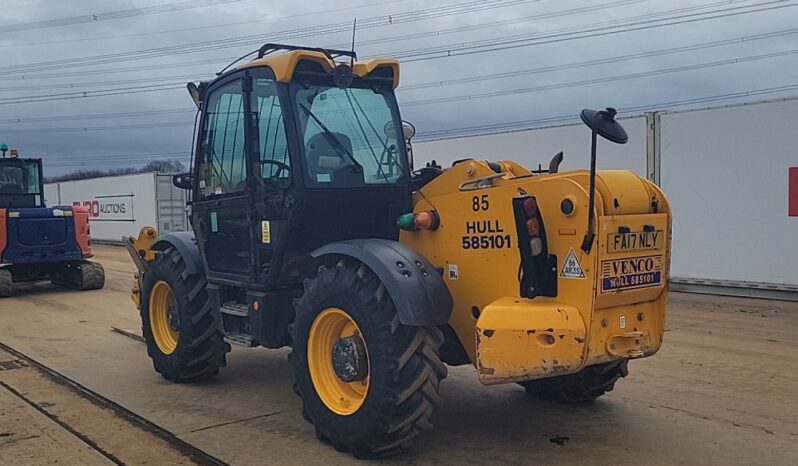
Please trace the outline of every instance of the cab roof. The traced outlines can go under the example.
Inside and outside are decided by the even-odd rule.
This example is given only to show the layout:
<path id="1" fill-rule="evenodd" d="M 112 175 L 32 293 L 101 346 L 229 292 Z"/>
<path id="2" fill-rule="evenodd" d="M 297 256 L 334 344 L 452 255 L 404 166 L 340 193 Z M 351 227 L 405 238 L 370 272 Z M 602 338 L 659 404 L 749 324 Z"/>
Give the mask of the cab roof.
<path id="1" fill-rule="evenodd" d="M 277 81 L 287 83 L 291 82 L 298 66 L 305 61 L 319 65 L 326 73 L 332 73 L 335 66 L 342 63 L 349 65 L 350 61 L 348 55 L 345 61 L 336 62 L 335 59 L 338 51 L 288 46 L 276 46 L 264 52 L 265 45 L 259 53 L 259 57 L 237 67 L 237 69 L 242 69 L 261 66 L 269 67 L 274 73 Z M 352 65 L 353 76 L 365 77 L 379 70 L 381 75 L 392 79 L 392 87 L 397 88 L 399 81 L 399 61 L 393 58 L 374 58 L 354 61 Z M 388 73 L 387 77 L 381 73 Z"/>

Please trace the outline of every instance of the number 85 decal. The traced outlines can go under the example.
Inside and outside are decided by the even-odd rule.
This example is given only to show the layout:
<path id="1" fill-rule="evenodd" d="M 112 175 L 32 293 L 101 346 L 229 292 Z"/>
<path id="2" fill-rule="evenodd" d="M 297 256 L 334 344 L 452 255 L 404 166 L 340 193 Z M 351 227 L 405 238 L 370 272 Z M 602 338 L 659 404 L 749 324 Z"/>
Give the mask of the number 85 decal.
<path id="1" fill-rule="evenodd" d="M 482 211 L 487 211 L 489 208 L 489 202 L 487 193 L 480 196 L 474 196 L 472 199 L 472 210 L 476 212 L 481 210 Z"/>

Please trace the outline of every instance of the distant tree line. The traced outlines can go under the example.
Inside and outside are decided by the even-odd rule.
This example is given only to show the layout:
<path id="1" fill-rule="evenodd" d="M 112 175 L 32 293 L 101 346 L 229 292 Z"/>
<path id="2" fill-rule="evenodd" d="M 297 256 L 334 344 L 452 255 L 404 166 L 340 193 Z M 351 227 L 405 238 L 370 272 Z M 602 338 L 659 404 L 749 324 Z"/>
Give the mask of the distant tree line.
<path id="1" fill-rule="evenodd" d="M 180 161 L 174 160 L 164 160 L 162 161 L 152 161 L 141 167 L 118 168 L 105 170 L 93 169 L 84 169 L 78 170 L 62 175 L 51 177 L 45 177 L 45 183 L 49 183 L 78 180 L 102 177 L 126 175 L 155 172 L 162 173 L 179 173 L 184 171 L 184 165 Z"/>

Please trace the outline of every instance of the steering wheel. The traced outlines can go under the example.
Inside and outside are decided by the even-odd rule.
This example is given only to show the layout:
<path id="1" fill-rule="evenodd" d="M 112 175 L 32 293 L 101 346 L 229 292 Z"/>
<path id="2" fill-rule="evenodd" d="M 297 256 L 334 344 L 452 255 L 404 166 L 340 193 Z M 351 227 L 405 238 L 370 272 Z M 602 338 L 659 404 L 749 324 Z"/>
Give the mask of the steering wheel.
<path id="1" fill-rule="evenodd" d="M 270 178 L 278 177 L 283 171 L 287 172 L 287 177 L 290 177 L 291 170 L 290 166 L 280 161 L 267 159 L 268 160 L 261 160 L 260 162 L 261 166 L 266 164 L 271 165 L 278 167 L 277 172 L 273 174 Z"/>

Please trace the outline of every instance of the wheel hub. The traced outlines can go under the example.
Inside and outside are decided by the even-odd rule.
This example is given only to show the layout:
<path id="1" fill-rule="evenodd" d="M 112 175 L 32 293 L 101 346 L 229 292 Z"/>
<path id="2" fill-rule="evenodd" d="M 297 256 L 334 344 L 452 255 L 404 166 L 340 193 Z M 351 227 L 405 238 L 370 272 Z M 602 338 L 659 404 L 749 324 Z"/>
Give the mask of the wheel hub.
<path id="1" fill-rule="evenodd" d="M 352 415 L 360 409 L 368 395 L 370 378 L 368 344 L 356 322 L 348 313 L 338 308 L 330 307 L 321 311 L 314 319 L 307 338 L 307 357 L 308 369 L 314 389 L 321 400 L 330 411 L 342 416 Z"/>
<path id="2" fill-rule="evenodd" d="M 368 362 L 366 348 L 362 338 L 357 333 L 350 336 L 339 338 L 335 341 L 332 351 L 332 361 L 334 372 L 339 379 L 345 382 L 350 382 L 364 380 L 368 375 Z"/>
<path id="3" fill-rule="evenodd" d="M 175 305 L 171 303 L 168 307 L 168 324 L 171 329 L 177 333 L 180 329 L 180 321 L 179 314 Z"/>

